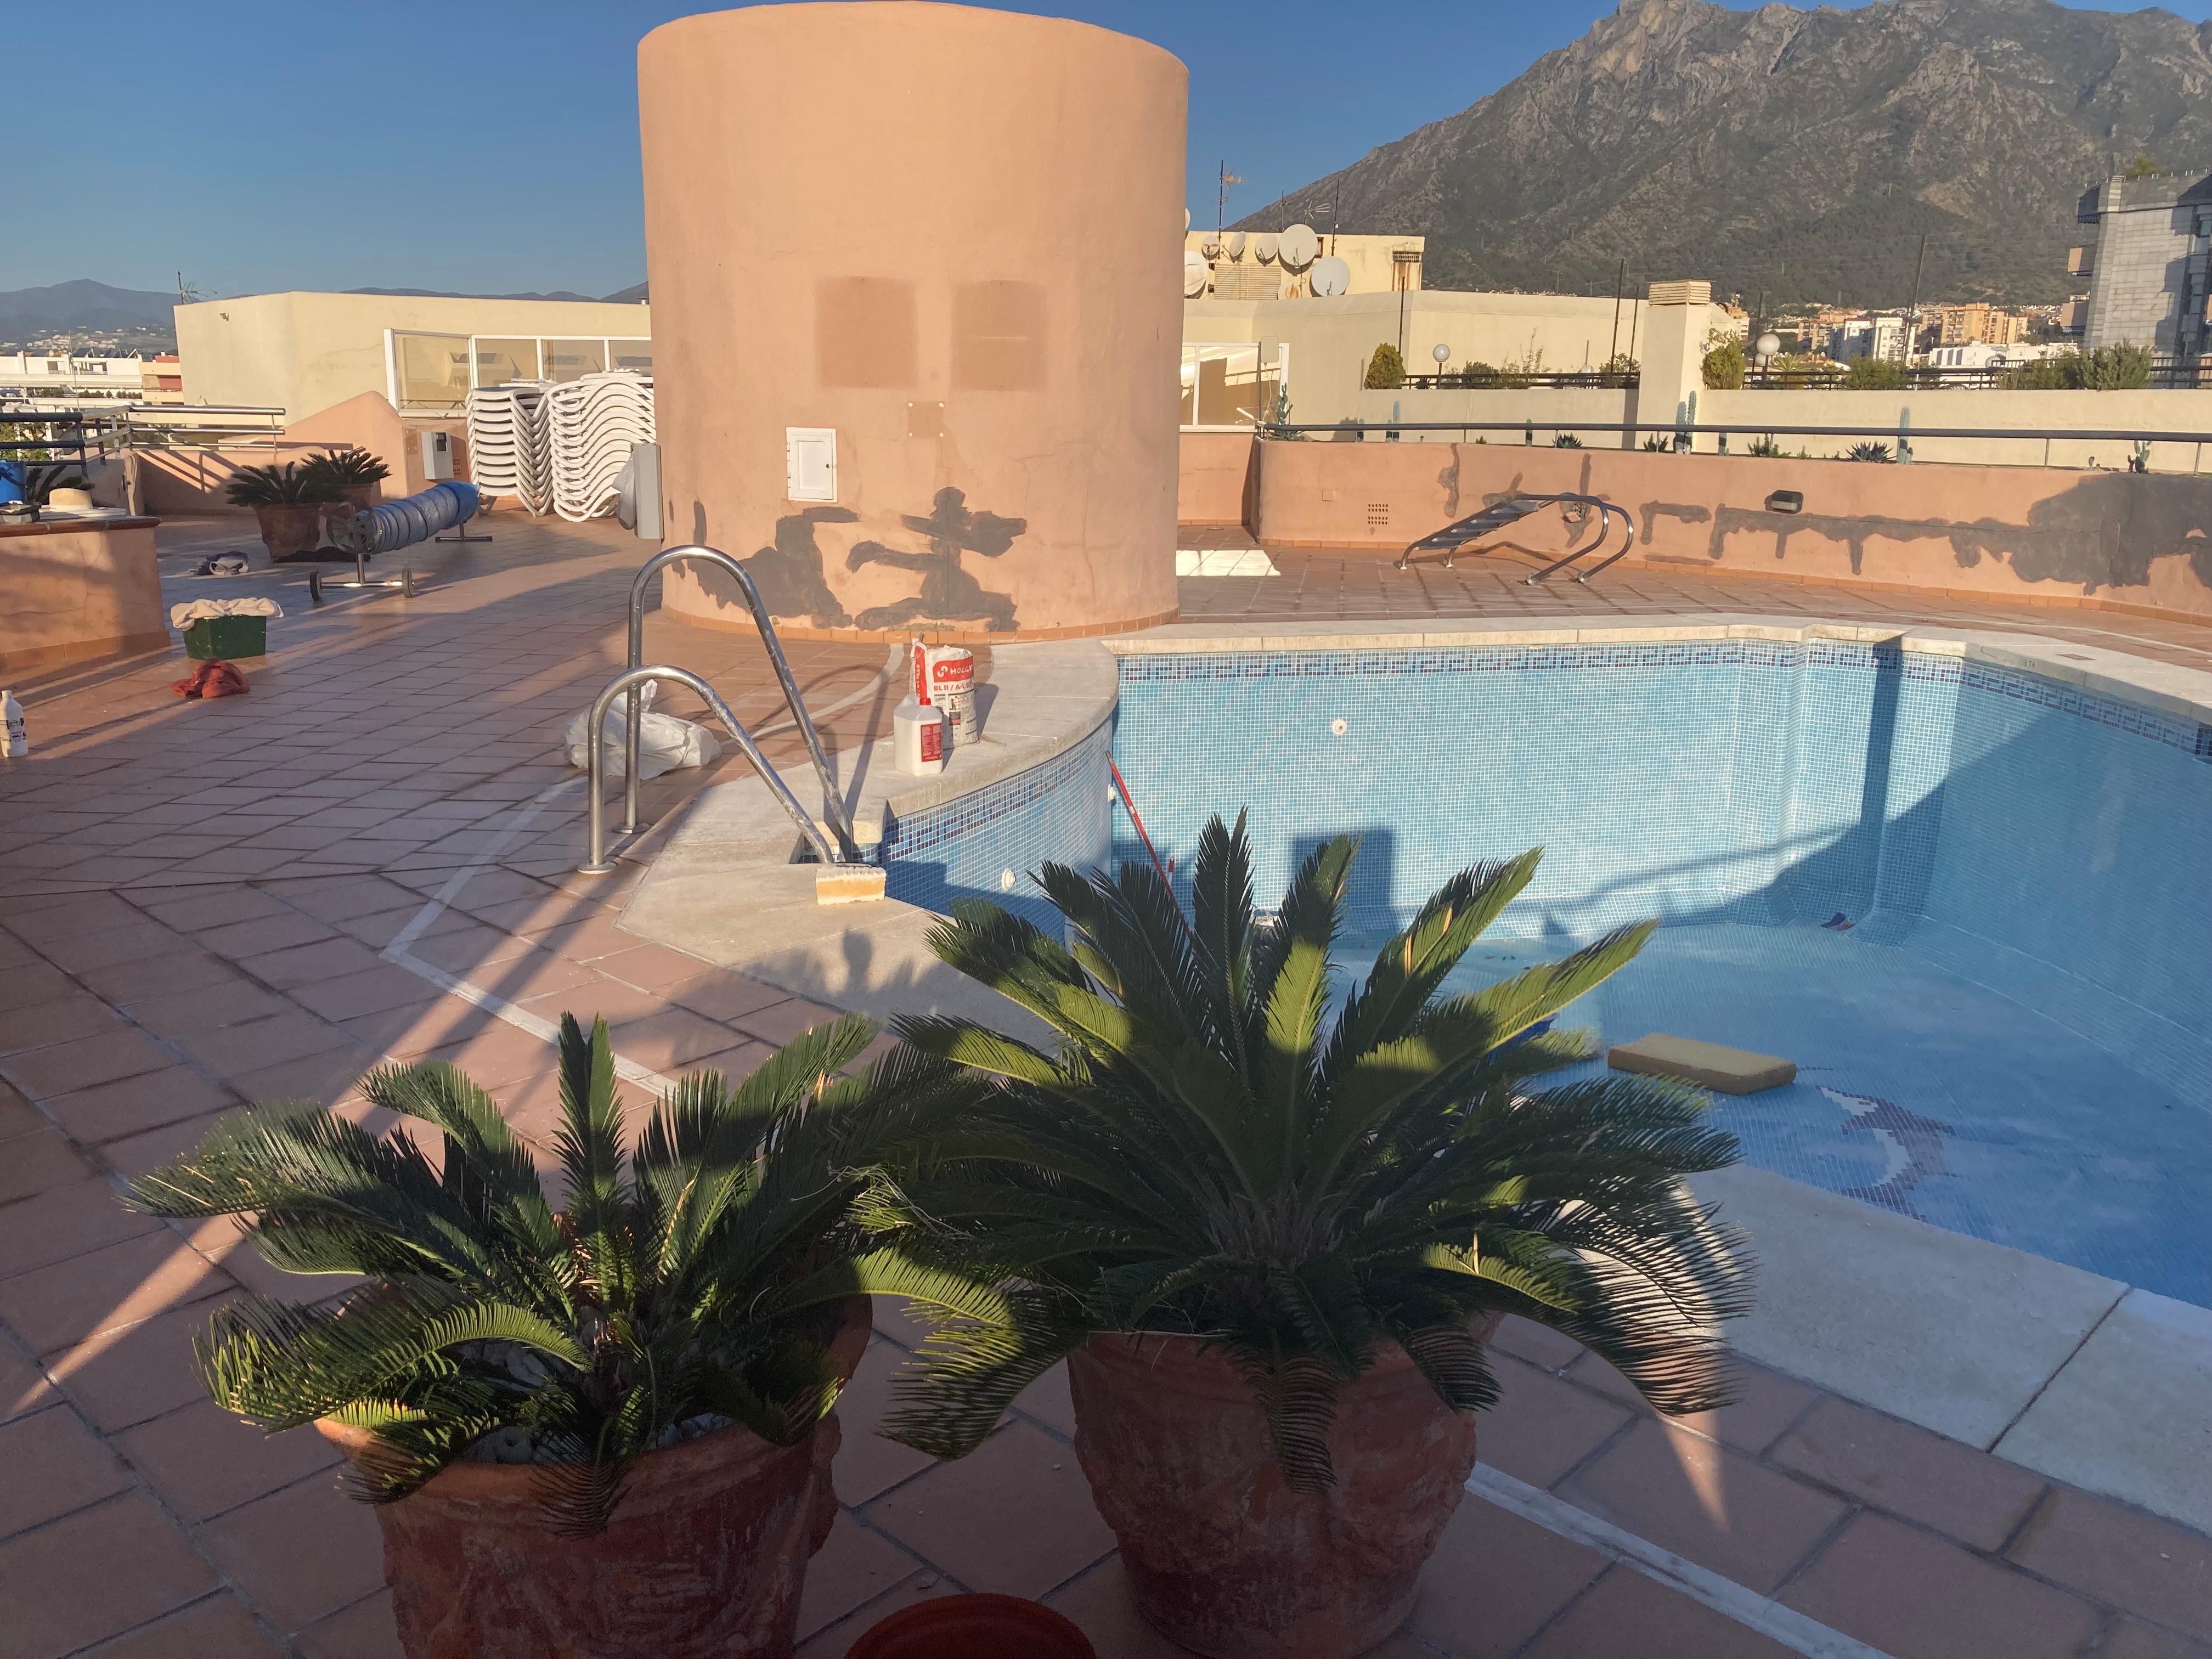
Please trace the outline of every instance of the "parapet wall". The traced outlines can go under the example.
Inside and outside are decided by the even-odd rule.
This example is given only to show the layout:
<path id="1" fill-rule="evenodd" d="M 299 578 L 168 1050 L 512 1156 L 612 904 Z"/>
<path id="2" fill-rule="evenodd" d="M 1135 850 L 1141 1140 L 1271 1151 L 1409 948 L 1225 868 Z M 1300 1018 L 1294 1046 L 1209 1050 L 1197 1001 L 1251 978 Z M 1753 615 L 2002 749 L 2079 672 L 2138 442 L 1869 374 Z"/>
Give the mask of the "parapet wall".
<path id="1" fill-rule="evenodd" d="M 157 648 L 169 641 L 161 606 L 153 518 L 130 518 L 0 526 L 0 670 L 31 668 L 112 653 Z"/>
<path id="2" fill-rule="evenodd" d="M 1394 557 L 1409 541 L 1514 493 L 1583 492 L 1620 504 L 1633 521 L 1631 562 L 1689 574 L 1703 571 L 2063 603 L 2107 604 L 2212 621 L 2212 477 L 2020 467 L 1910 465 L 1373 441 L 1359 443 L 1268 441 L 1255 445 L 1258 511 L 1248 522 L 1264 546 L 1360 549 Z M 1492 556 L 1517 566 L 1571 544 L 1558 513 L 1537 514 L 1487 544 Z M 1802 495 L 1801 511 L 1768 504 L 1777 491 Z"/>

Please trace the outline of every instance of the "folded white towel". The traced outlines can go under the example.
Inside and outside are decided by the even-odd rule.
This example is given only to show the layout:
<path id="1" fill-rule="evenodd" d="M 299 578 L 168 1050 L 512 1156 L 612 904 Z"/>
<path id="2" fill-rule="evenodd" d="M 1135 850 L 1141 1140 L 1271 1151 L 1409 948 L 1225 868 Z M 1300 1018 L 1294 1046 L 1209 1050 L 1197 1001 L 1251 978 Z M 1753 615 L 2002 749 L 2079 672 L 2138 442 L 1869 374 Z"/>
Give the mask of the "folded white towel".
<path id="1" fill-rule="evenodd" d="M 239 597 L 235 598 L 199 599 L 172 606 L 169 616 L 172 626 L 180 631 L 197 620 L 228 617 L 282 617 L 283 612 L 273 599 L 258 597 Z"/>

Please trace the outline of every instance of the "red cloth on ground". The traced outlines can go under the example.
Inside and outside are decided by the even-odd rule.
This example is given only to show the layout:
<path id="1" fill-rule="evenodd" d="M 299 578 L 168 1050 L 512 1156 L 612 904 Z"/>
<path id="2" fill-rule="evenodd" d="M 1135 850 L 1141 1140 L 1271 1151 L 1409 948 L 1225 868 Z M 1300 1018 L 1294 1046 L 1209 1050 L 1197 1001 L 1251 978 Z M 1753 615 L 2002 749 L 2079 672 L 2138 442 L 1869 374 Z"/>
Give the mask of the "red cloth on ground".
<path id="1" fill-rule="evenodd" d="M 174 693 L 185 698 L 210 698 L 247 694 L 251 690 L 244 674 L 232 663 L 221 659 L 200 662 L 188 678 L 172 684 Z"/>

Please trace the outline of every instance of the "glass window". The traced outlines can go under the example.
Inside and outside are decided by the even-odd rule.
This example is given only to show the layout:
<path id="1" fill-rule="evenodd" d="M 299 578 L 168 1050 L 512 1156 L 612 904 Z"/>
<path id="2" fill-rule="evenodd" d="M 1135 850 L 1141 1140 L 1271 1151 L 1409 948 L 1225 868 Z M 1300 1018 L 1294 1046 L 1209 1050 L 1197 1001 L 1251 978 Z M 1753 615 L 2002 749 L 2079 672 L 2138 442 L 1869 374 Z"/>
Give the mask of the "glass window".
<path id="1" fill-rule="evenodd" d="M 1187 345 L 1182 348 L 1180 380 L 1181 410 L 1180 423 L 1187 427 L 1197 424 L 1196 383 L 1197 380 L 1197 348 Z"/>
<path id="2" fill-rule="evenodd" d="M 647 375 L 653 374 L 653 361 L 652 342 L 648 339 L 615 339 L 609 342 L 613 360 L 611 367 Z"/>
<path id="3" fill-rule="evenodd" d="M 479 337 L 473 341 L 477 368 L 476 386 L 495 386 L 515 380 L 534 380 L 541 378 L 538 360 L 539 342 L 534 338 L 496 338 Z"/>
<path id="4" fill-rule="evenodd" d="M 1272 396 L 1273 375 L 1263 385 L 1261 371 L 1261 347 L 1255 343 L 1186 345 L 1184 355 L 1184 424 L 1205 427 L 1253 426 L 1259 418 L 1263 393 Z"/>
<path id="5" fill-rule="evenodd" d="M 606 342 L 603 339 L 547 338 L 542 341 L 544 361 L 544 378 L 557 382 L 574 380 L 586 374 L 604 372 L 606 368 Z"/>
<path id="6" fill-rule="evenodd" d="M 412 410 L 452 410 L 463 407 L 469 387 L 470 343 L 466 337 L 421 334 L 395 334 L 393 338 L 399 407 Z"/>

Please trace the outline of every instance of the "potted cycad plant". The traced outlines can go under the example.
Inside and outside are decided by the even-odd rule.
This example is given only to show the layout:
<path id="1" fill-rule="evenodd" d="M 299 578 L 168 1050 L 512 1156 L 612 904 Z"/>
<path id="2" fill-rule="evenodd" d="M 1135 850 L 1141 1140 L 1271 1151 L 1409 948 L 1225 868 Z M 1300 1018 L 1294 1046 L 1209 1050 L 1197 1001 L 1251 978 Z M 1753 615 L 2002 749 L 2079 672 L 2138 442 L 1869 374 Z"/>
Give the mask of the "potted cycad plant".
<path id="1" fill-rule="evenodd" d="M 991 904 L 967 904 L 932 937 L 940 957 L 1058 1030 L 1050 1054 L 961 1018 L 902 1019 L 906 1042 L 986 1079 L 957 1139 L 905 1180 L 915 1232 L 947 1259 L 988 1263 L 1008 1288 L 1001 1317 L 945 1323 L 907 1379 L 891 1433 L 943 1456 L 974 1448 L 1024 1385 L 1066 1357 L 1080 1458 L 1145 1617 L 1178 1644 L 1211 1656 L 1351 1655 L 1382 1641 L 1402 1621 L 1476 1456 L 1474 1413 L 1497 1395 L 1484 1342 L 1504 1314 L 1521 1313 L 1589 1345 L 1668 1413 L 1707 1409 L 1725 1397 L 1718 1322 L 1744 1307 L 1748 1273 L 1739 1241 L 1687 1192 L 1681 1177 L 1735 1160 L 1733 1138 L 1703 1121 L 1705 1096 L 1652 1078 L 1617 1075 L 1543 1085 L 1538 1079 L 1590 1053 L 1586 1036 L 1549 1031 L 1544 1023 L 1632 959 L 1650 928 L 1637 926 L 1469 994 L 1440 994 L 1454 965 L 1534 873 L 1540 852 L 1460 873 L 1431 896 L 1333 1017 L 1332 961 L 1355 844 L 1339 838 L 1305 860 L 1273 919 L 1255 915 L 1246 830 L 1212 820 L 1201 837 L 1188 918 L 1152 866 L 1127 866 L 1115 881 L 1048 865 L 1040 883 L 1066 922 L 1067 945 Z"/>
<path id="2" fill-rule="evenodd" d="M 252 1243 L 280 1269 L 362 1276 L 333 1299 L 303 1306 L 252 1297 L 222 1308 L 194 1351 L 216 1401 L 273 1431 L 313 1423 L 347 1454 L 355 1494 L 377 1504 L 401 1644 L 412 1659 L 524 1659 L 564 1652 L 605 1659 L 717 1659 L 789 1654 L 805 1564 L 836 1517 L 828 1468 L 839 1436 L 831 1408 L 867 1340 L 870 1273 L 891 1258 L 871 1247 L 878 1149 L 927 1129 L 932 1112 L 955 1097 L 922 1057 L 895 1050 L 864 1077 L 840 1078 L 875 1035 L 870 1022 L 849 1016 L 804 1034 L 735 1088 L 712 1072 L 685 1078 L 625 1146 L 606 1026 L 562 1020 L 561 1124 L 553 1145 L 557 1201 L 491 1098 L 449 1066 L 419 1063 L 371 1072 L 362 1093 L 403 1122 L 377 1135 L 317 1105 L 258 1106 L 228 1118 L 191 1154 L 132 1183 L 127 1201 L 167 1218 L 249 1215 Z"/>
<path id="3" fill-rule="evenodd" d="M 289 462 L 239 468 L 226 484 L 226 497 L 232 504 L 252 508 L 258 522 L 262 538 L 272 561 L 283 562 L 311 552 L 322 544 L 326 506 L 340 499 L 335 483 L 308 464 Z"/>

